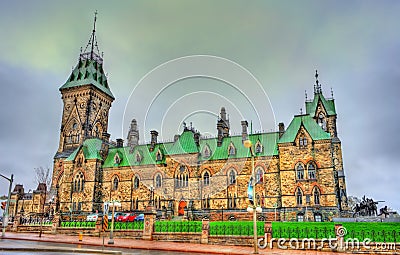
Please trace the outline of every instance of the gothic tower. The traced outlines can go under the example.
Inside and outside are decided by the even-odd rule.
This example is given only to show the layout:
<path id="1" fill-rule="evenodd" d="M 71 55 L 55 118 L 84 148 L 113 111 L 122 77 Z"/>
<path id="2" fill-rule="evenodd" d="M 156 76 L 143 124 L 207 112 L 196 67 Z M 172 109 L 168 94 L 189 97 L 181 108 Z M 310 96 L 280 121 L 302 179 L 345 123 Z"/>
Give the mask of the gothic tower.
<path id="1" fill-rule="evenodd" d="M 96 11 L 94 19 L 94 26 L 88 43 L 84 51 L 81 50 L 77 64 L 66 82 L 59 89 L 61 93 L 63 102 L 63 110 L 62 115 L 58 149 L 54 157 L 53 180 L 53 186 L 58 183 L 58 179 L 63 171 L 63 160 L 65 159 L 88 138 L 92 138 L 107 139 L 109 110 L 114 99 L 114 97 L 108 85 L 107 78 L 103 69 L 103 59 L 100 54 L 98 47 L 95 33 L 96 31 Z"/>

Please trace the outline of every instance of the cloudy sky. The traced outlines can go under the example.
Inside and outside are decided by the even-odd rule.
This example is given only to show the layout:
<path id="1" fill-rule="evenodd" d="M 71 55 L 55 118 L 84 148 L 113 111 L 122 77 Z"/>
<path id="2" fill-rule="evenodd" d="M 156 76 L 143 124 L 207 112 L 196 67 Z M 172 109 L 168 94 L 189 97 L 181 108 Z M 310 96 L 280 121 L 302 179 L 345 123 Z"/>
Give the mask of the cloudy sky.
<path id="1" fill-rule="evenodd" d="M 372 197 L 377 200 L 386 200 L 388 205 L 400 210 L 399 194 L 400 168 L 397 162 L 400 154 L 399 118 L 400 64 L 399 1 L 148 1 L 1 1 L 0 6 L 0 77 L 1 91 L 0 126 L 0 173 L 8 176 L 14 172 L 16 183 L 23 183 L 26 190 L 37 188 L 33 180 L 35 167 L 52 167 L 52 159 L 58 146 L 62 104 L 59 87 L 64 84 L 77 62 L 80 47 L 86 47 L 93 25 L 93 12 L 98 9 L 97 36 L 100 51 L 104 52 L 104 66 L 112 92 L 116 98 L 110 112 L 109 132 L 114 140 L 120 137 L 125 138 L 130 118 L 138 119 L 142 141 L 147 140 L 150 128 L 160 130 L 162 140 L 169 140 L 181 130 L 182 121 L 193 121 L 193 125 L 204 135 L 216 135 L 215 122 L 220 106 L 224 105 L 230 114 L 232 133 L 240 133 L 240 119 L 253 120 L 255 131 L 274 129 L 275 122 L 284 122 L 287 126 L 294 115 L 304 108 L 305 92 L 312 98 L 315 68 L 321 73 L 319 77 L 325 96 L 330 97 L 330 89 L 333 88 L 338 116 L 338 129 L 343 148 L 344 164 L 349 195 Z M 179 62 L 174 67 L 174 59 L 194 55 L 216 56 L 205 64 Z M 0 180 L 0 194 L 7 194 L 7 181 Z M 174 81 L 186 74 L 205 76 Z M 260 87 L 250 73 L 259 81 Z"/>

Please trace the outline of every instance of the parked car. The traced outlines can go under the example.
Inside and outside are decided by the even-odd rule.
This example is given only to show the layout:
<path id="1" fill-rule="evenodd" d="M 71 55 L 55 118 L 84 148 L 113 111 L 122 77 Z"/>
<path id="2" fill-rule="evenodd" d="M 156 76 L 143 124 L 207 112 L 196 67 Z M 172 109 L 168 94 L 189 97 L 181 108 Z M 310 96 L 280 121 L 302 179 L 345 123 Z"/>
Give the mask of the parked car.
<path id="1" fill-rule="evenodd" d="M 86 221 L 97 221 L 97 220 L 99 216 L 99 214 L 97 213 L 93 213 L 88 215 L 87 214 Z"/>
<path id="2" fill-rule="evenodd" d="M 131 222 L 135 220 L 136 216 L 134 213 L 126 213 L 122 215 L 119 215 L 116 219 L 116 221 L 123 222 Z"/>
<path id="3" fill-rule="evenodd" d="M 139 214 L 135 219 L 135 221 L 144 221 L 144 214 Z"/>
<path id="4" fill-rule="evenodd" d="M 120 216 L 124 214 L 121 212 L 114 212 L 114 221 L 116 221 L 118 216 Z M 108 220 L 111 221 L 112 219 L 112 212 L 109 212 L 108 215 Z"/>

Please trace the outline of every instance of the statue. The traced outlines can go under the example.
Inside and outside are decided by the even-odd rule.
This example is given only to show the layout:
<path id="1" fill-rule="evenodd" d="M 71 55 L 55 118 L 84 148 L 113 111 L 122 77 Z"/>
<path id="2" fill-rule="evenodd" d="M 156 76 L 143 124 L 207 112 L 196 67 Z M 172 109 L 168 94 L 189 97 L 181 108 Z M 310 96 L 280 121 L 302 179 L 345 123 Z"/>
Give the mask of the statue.
<path id="1" fill-rule="evenodd" d="M 379 212 L 378 216 L 381 216 L 383 213 L 385 218 L 389 215 L 389 212 L 387 206 L 380 208 L 380 214 Z"/>
<path id="2" fill-rule="evenodd" d="M 380 202 L 385 202 L 383 201 L 374 201 L 374 200 L 370 198 L 366 198 L 364 194 L 362 201 L 353 208 L 354 214 L 353 212 L 353 217 L 358 216 L 379 216 L 377 212 L 377 204 Z"/>

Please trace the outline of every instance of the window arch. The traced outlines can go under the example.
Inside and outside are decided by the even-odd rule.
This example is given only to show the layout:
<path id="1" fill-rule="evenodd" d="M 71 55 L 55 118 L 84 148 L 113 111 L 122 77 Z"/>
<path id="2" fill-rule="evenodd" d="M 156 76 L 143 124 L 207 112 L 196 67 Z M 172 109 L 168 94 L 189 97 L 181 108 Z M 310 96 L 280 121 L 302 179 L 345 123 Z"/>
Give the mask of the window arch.
<path id="1" fill-rule="evenodd" d="M 208 171 L 205 171 L 203 175 L 203 184 L 204 186 L 208 186 L 210 183 L 210 175 Z"/>
<path id="2" fill-rule="evenodd" d="M 307 166 L 308 176 L 309 179 L 316 179 L 316 169 L 314 164 L 310 162 Z"/>
<path id="3" fill-rule="evenodd" d="M 155 187 L 158 188 L 162 187 L 162 177 L 160 173 L 158 173 L 155 177 Z"/>
<path id="4" fill-rule="evenodd" d="M 314 200 L 314 204 L 316 205 L 320 205 L 320 193 L 319 188 L 315 186 L 314 189 L 313 194 Z"/>
<path id="5" fill-rule="evenodd" d="M 302 165 L 301 163 L 297 165 L 296 168 L 296 176 L 297 180 L 303 180 L 304 178 L 304 168 L 303 163 Z"/>
<path id="6" fill-rule="evenodd" d="M 325 115 L 321 112 L 318 115 L 318 117 L 317 122 L 320 127 L 325 131 L 327 130 Z"/>
<path id="7" fill-rule="evenodd" d="M 236 184 L 236 175 L 237 175 L 235 170 L 233 169 L 232 168 L 229 172 L 228 177 L 228 183 L 229 185 Z"/>
<path id="8" fill-rule="evenodd" d="M 133 181 L 133 185 L 134 189 L 138 189 L 139 187 L 140 181 L 138 177 L 136 176 L 135 176 Z"/>
<path id="9" fill-rule="evenodd" d="M 264 172 L 262 168 L 260 167 L 258 167 L 256 171 L 256 183 L 262 183 L 263 181 Z"/>
<path id="10" fill-rule="evenodd" d="M 188 170 L 187 169 L 184 165 L 181 165 L 179 169 L 176 174 L 175 179 L 175 187 L 179 188 L 186 187 L 188 186 L 189 174 Z"/>
<path id="11" fill-rule="evenodd" d="M 117 176 L 115 176 L 112 181 L 112 190 L 118 190 L 119 182 L 119 180 Z"/>
<path id="12" fill-rule="evenodd" d="M 80 173 L 77 173 L 74 179 L 73 187 L 73 191 L 76 192 L 83 192 L 84 188 L 84 176 L 82 172 L 78 172 Z"/>
<path id="13" fill-rule="evenodd" d="M 303 194 L 301 189 L 300 188 L 299 186 L 296 191 L 296 202 L 298 206 L 302 205 L 303 203 L 301 202 L 303 202 L 302 198 Z"/>

